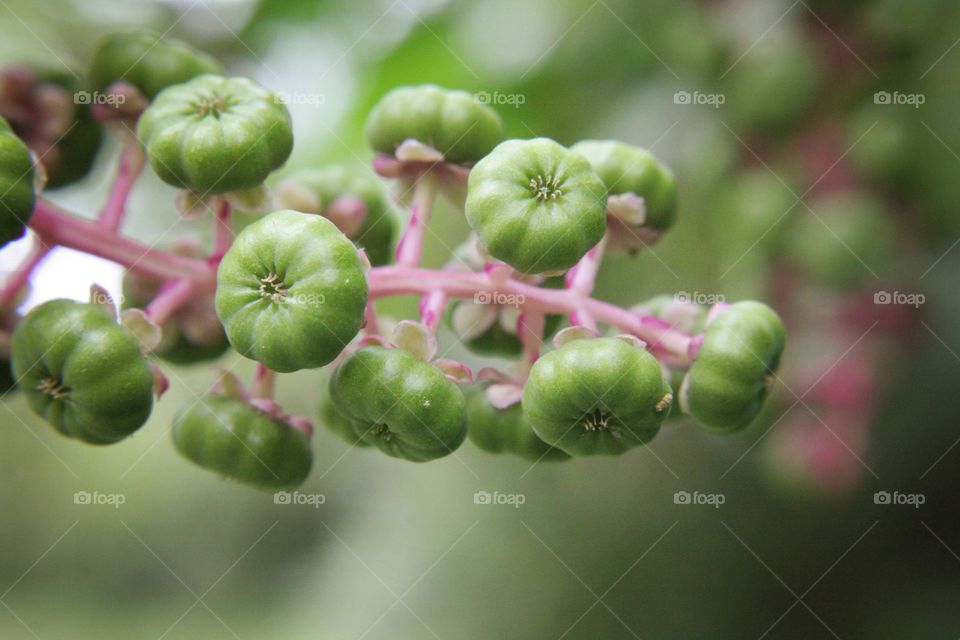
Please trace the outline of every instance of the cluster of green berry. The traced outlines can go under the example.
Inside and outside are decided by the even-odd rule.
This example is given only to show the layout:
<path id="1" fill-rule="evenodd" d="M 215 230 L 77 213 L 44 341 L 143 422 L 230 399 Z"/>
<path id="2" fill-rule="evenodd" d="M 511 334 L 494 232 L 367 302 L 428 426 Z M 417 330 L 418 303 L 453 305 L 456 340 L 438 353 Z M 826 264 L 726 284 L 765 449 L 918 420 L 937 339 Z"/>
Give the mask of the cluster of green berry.
<path id="1" fill-rule="evenodd" d="M 175 444 L 187 458 L 222 475 L 267 488 L 301 484 L 311 468 L 309 421 L 287 415 L 271 398 L 273 374 L 335 365 L 319 419 L 355 446 L 374 446 L 391 456 L 419 462 L 449 455 L 469 436 L 482 449 L 540 460 L 618 454 L 651 441 L 666 417 L 684 412 L 712 431 L 731 433 L 749 424 L 761 409 L 784 346 L 784 329 L 775 312 L 757 301 L 706 307 L 661 298 L 627 311 L 590 297 L 604 251 L 636 251 L 666 232 L 676 217 L 676 181 L 670 170 L 645 149 L 614 141 L 583 141 L 568 148 L 550 139 L 506 139 L 498 114 L 466 92 L 425 86 L 399 88 L 386 94 L 369 115 L 366 131 L 378 174 L 395 180 L 410 216 L 391 265 L 397 217 L 376 181 L 338 167 L 295 172 L 270 192 L 262 184 L 289 157 L 293 140 L 289 112 L 276 95 L 249 79 L 222 76 L 218 64 L 188 47 L 135 34 L 106 39 L 93 58 L 89 88 L 124 98 L 111 113 L 95 112 L 97 121 L 120 120 L 138 132 L 133 146 L 161 179 L 180 190 L 181 211 L 210 210 L 218 231 L 213 252 L 206 260 L 191 246 L 141 260 L 125 260 L 125 238 L 109 230 L 101 254 L 127 264 L 125 311 L 118 314 L 110 301 L 49 301 L 20 318 L 11 340 L 12 370 L 32 409 L 66 435 L 94 444 L 117 442 L 143 425 L 164 382 L 149 354 L 179 363 L 213 360 L 229 347 L 258 363 L 258 381 L 250 388 L 224 373 L 211 394 L 178 414 L 173 430 Z M 0 132 L 0 229 L 5 244 L 31 226 L 42 240 L 68 245 L 91 231 L 34 194 L 34 163 L 26 145 L 4 124 Z M 462 209 L 474 235 L 440 271 L 420 268 L 424 233 L 438 194 Z M 437 333 L 443 317 L 464 344 L 477 352 L 519 357 L 508 372 L 486 368 L 475 375 L 465 364 L 437 357 Z M 420 322 L 401 321 L 390 335 L 383 333 L 373 302 L 396 293 L 423 295 Z M 232 236 L 230 208 L 270 211 Z M 555 348 L 540 354 L 542 342 L 552 336 Z M 463 382 L 478 382 L 483 388 L 460 391 Z"/>

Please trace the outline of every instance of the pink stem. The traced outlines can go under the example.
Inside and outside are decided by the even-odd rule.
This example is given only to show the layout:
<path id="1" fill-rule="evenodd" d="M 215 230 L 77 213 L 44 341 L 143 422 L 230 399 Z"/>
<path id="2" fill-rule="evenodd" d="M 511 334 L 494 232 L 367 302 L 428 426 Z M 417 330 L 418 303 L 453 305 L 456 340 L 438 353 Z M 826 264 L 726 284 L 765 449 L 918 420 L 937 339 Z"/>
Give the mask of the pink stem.
<path id="1" fill-rule="evenodd" d="M 367 275 L 371 299 L 394 295 L 428 293 L 434 290 L 442 290 L 448 297 L 473 298 L 476 293 L 483 292 L 522 296 L 524 311 L 569 314 L 582 309 L 588 312 L 598 321 L 639 337 L 646 342 L 651 351 L 666 356 L 678 363 L 689 363 L 687 349 L 691 338 L 688 334 L 666 326 L 661 322 L 649 322 L 646 317 L 568 289 L 546 289 L 520 282 L 510 278 L 493 284 L 485 273 L 443 271 L 397 266 L 374 267 Z"/>
<path id="2" fill-rule="evenodd" d="M 214 224 L 214 237 L 213 250 L 209 260 L 218 263 L 230 247 L 233 241 L 233 236 L 231 206 L 226 199 L 222 199 L 221 203 L 217 209 Z"/>
<path id="3" fill-rule="evenodd" d="M 145 310 L 147 317 L 158 325 L 167 321 L 174 313 L 194 296 L 196 291 L 196 283 L 189 279 L 181 278 L 169 282 L 162 288 L 158 294 L 148 305 Z"/>
<path id="4" fill-rule="evenodd" d="M 365 310 L 364 323 L 363 329 L 366 335 L 380 335 L 380 328 L 378 318 L 375 307 L 372 300 L 367 303 Z"/>
<path id="5" fill-rule="evenodd" d="M 126 211 L 126 205 L 133 187 L 143 170 L 145 162 L 145 157 L 138 143 L 132 142 L 124 149 L 121 155 L 116 176 L 107 201 L 98 219 L 98 223 L 106 229 L 116 231 L 120 226 Z"/>
<path id="6" fill-rule="evenodd" d="M 567 275 L 566 280 L 567 287 L 585 296 L 590 296 L 594 288 L 600 264 L 603 258 L 607 241 L 606 233 L 597 244 L 588 251 Z M 597 331 L 597 322 L 587 309 L 580 309 L 570 314 L 569 317 L 572 324 L 582 326 L 595 332 Z"/>
<path id="7" fill-rule="evenodd" d="M 41 240 L 49 244 L 67 247 L 116 262 L 129 269 L 160 280 L 175 278 L 187 278 L 193 280 L 204 290 L 213 290 L 215 283 L 214 271 L 206 262 L 153 249 L 93 222 L 72 216 L 41 198 L 37 203 L 28 225 L 40 236 Z"/>
<path id="8" fill-rule="evenodd" d="M 423 172 L 415 180 L 408 224 L 398 244 L 396 252 L 396 261 L 399 266 L 414 267 L 419 266 L 422 256 L 425 232 L 430 219 L 437 191 L 436 179 L 428 172 Z"/>
<path id="9" fill-rule="evenodd" d="M 13 303 L 20 292 L 26 285 L 34 271 L 52 249 L 37 238 L 34 242 L 30 252 L 18 268 L 4 284 L 0 297 L 0 311 L 4 310 Z"/>
<path id="10" fill-rule="evenodd" d="M 274 395 L 276 372 L 268 368 L 262 364 L 258 364 L 255 374 L 253 392 L 255 396 L 259 398 L 272 399 Z"/>
<path id="11" fill-rule="evenodd" d="M 421 299 L 420 308 L 421 321 L 433 334 L 437 333 L 443 313 L 447 303 L 448 297 L 443 290 L 435 290 L 428 293 Z"/>
<path id="12" fill-rule="evenodd" d="M 517 325 L 517 332 L 522 345 L 522 354 L 521 361 L 529 365 L 531 365 L 539 358 L 543 335 L 545 318 L 542 312 L 525 310 L 518 319 Z"/>

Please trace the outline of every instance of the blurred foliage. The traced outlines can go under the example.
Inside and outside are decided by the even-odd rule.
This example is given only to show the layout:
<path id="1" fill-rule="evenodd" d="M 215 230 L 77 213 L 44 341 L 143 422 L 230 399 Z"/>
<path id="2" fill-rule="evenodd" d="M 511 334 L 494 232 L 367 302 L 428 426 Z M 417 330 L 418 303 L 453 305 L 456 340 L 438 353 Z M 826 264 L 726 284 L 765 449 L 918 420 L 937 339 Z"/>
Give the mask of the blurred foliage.
<path id="1" fill-rule="evenodd" d="M 567 144 L 582 138 L 616 137 L 652 148 L 675 168 L 681 184 L 680 221 L 660 244 L 634 258 L 612 256 L 601 273 L 597 294 L 626 305 L 665 291 L 711 291 L 734 298 L 767 296 L 768 264 L 781 253 L 794 219 L 809 212 L 795 201 L 843 153 L 858 178 L 897 213 L 901 259 L 870 265 L 885 282 L 904 282 L 927 295 L 922 325 L 895 338 L 903 355 L 885 373 L 863 485 L 847 494 L 824 496 L 770 480 L 760 454 L 765 437 L 795 399 L 786 389 L 763 421 L 733 438 L 713 437 L 684 422 L 666 428 L 648 449 L 614 459 L 539 465 L 485 454 L 468 444 L 445 460 L 418 466 L 347 446 L 322 428 L 315 438 L 316 469 L 301 492 L 326 496 L 321 506 L 275 504 L 272 496 L 226 482 L 179 459 L 167 433 L 174 412 L 214 382 L 205 368 L 166 368 L 174 386 L 144 430 L 106 451 L 62 439 L 28 412 L 16 392 L 2 396 L 0 463 L 0 637 L 7 638 L 488 638 L 600 637 L 943 638 L 960 636 L 960 527 L 956 518 L 958 375 L 958 252 L 949 252 L 960 228 L 958 93 L 960 6 L 947 0 L 810 1 L 540 0 L 317 2 L 298 0 L 132 3 L 7 0 L 0 9 L 0 61 L 66 62 L 78 70 L 95 37 L 118 28 L 145 27 L 201 45 L 238 73 L 250 73 L 278 89 L 322 92 L 324 105 L 296 105 L 297 149 L 290 170 L 331 159 L 368 166 L 361 125 L 370 106 L 391 86 L 426 82 L 525 98 L 521 106 L 499 106 L 511 136 L 547 135 Z M 167 190 L 149 179 L 136 198 L 131 231 L 149 238 L 165 233 L 174 215 Z M 811 176 L 787 140 L 812 122 L 845 140 Z M 308 372 L 283 377 L 278 399 L 291 413 L 313 415 L 326 373 Z M 442 209 L 427 240 L 431 262 L 439 265 L 467 230 L 462 217 Z M 105 180 L 101 166 L 87 186 L 57 196 L 91 211 Z M 873 504 L 876 490 L 924 494 L 921 509 Z M 476 490 L 524 494 L 522 508 L 474 505 Z M 674 505 L 674 491 L 724 494 L 721 508 Z M 75 491 L 124 494 L 122 507 L 73 504 Z M 926 96 L 922 107 L 875 105 L 876 90 Z M 721 106 L 675 104 L 676 91 L 726 95 Z M 249 376 L 251 364 L 229 355 L 221 365 Z M 415 300 L 383 304 L 390 313 L 412 313 Z"/>

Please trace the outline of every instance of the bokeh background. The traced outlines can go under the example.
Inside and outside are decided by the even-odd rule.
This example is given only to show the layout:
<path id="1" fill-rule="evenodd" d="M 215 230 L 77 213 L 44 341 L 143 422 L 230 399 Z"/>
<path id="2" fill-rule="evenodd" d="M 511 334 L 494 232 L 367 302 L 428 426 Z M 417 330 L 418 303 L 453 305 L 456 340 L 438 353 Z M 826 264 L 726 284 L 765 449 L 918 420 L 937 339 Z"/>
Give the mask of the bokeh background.
<path id="1" fill-rule="evenodd" d="M 112 30 L 147 29 L 194 43 L 275 90 L 321 97 L 292 107 L 297 144 L 288 169 L 333 161 L 366 168 L 371 156 L 361 135 L 365 113 L 387 89 L 427 81 L 491 97 L 513 137 L 549 136 L 568 144 L 583 138 L 613 137 L 649 147 L 675 169 L 682 189 L 679 221 L 660 243 L 634 257 L 612 256 L 600 272 L 598 295 L 628 305 L 659 293 L 765 299 L 782 311 L 792 340 L 770 408 L 758 423 L 731 438 L 712 435 L 685 421 L 665 428 L 651 446 L 614 459 L 582 459 L 556 466 L 485 454 L 468 443 L 455 456 L 419 466 L 349 447 L 321 428 L 314 438 L 315 469 L 301 493 L 322 498 L 322 505 L 276 505 L 273 496 L 224 481 L 181 460 L 169 440 L 170 418 L 214 381 L 209 367 L 169 369 L 173 386 L 146 427 L 124 443 L 100 450 L 65 440 L 31 414 L 15 391 L 0 401 L 0 639 L 349 638 L 960 638 L 960 518 L 956 518 L 960 472 L 960 326 L 957 322 L 960 226 L 960 6 L 948 0 L 727 0 L 708 3 L 668 0 L 388 0 L 4 1 L 0 3 L 0 60 L 82 68 L 97 37 Z M 118 292 L 121 272 L 113 265 L 60 250 L 38 272 L 25 307 L 58 295 L 83 299 L 92 280 Z M 135 193 L 128 231 L 146 239 L 207 231 L 201 224 L 177 221 L 171 190 L 149 175 Z M 50 197 L 90 216 L 105 194 L 114 158 L 107 152 L 89 179 Z M 278 397 L 291 413 L 314 415 L 326 373 L 283 375 Z M 461 214 L 441 209 L 428 239 L 429 262 L 439 265 L 467 230 Z M 474 504 L 477 490 L 523 496 L 521 506 Z M 122 506 L 74 504 L 77 491 L 122 495 Z M 0 253 L 0 268 L 9 272 L 25 249 L 23 242 Z M 399 316 L 415 311 L 415 300 L 399 300 L 381 309 Z M 710 497 L 718 506 L 677 503 L 676 492 Z M 252 366 L 233 355 L 220 364 L 248 376 Z M 869 212 L 851 222 L 847 212 L 859 207 Z"/>

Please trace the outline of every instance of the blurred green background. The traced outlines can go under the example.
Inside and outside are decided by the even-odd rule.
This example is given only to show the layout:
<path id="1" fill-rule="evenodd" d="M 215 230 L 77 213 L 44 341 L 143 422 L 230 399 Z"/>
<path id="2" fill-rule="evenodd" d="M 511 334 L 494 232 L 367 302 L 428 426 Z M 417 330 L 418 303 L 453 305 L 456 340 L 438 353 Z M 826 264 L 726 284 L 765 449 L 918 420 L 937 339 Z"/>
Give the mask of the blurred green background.
<path id="1" fill-rule="evenodd" d="M 213 383 L 208 367 L 167 369 L 173 386 L 145 428 L 120 445 L 95 449 L 59 437 L 10 393 L 0 405 L 0 639 L 319 638 L 960 638 L 960 520 L 957 513 L 960 360 L 958 219 L 960 152 L 960 7 L 939 0 L 784 1 L 571 0 L 185 1 L 0 1 L 0 62 L 27 61 L 81 68 L 97 37 L 110 31 L 143 28 L 192 42 L 275 90 L 321 95 L 320 104 L 292 104 L 297 145 L 287 170 L 331 160 L 366 167 L 371 156 L 361 136 L 365 113 L 388 88 L 424 81 L 518 99 L 497 107 L 513 137 L 548 136 L 568 144 L 583 138 L 613 137 L 650 147 L 676 170 L 681 187 L 680 222 L 654 249 L 606 261 L 597 294 L 622 304 L 679 291 L 776 300 L 775 268 L 793 219 L 813 215 L 806 205 L 825 186 L 850 184 L 879 198 L 896 229 L 897 250 L 858 271 L 858 289 L 808 287 L 800 304 L 810 313 L 786 322 L 823 351 L 829 369 L 860 342 L 832 342 L 802 323 L 845 298 L 889 289 L 923 294 L 927 300 L 910 322 L 877 329 L 886 357 L 870 361 L 878 380 L 867 442 L 861 449 L 842 443 L 858 481 L 838 491 L 799 479 L 767 447 L 788 414 L 812 412 L 786 377 L 764 419 L 740 435 L 719 438 L 685 422 L 666 428 L 651 446 L 614 459 L 582 459 L 552 466 L 487 455 L 468 443 L 454 456 L 422 466 L 349 447 L 321 427 L 314 439 L 315 467 L 301 493 L 324 496 L 319 506 L 275 504 L 273 496 L 224 481 L 181 460 L 168 438 L 172 415 Z M 176 219 L 170 191 L 151 175 L 137 188 L 129 229 L 146 239 L 166 232 Z M 119 273 L 99 263 L 85 263 L 66 276 L 52 261 L 37 277 L 32 300 L 64 294 L 80 298 L 93 278 L 116 289 Z M 293 414 L 313 415 L 326 373 L 283 375 L 277 399 Z M 53 197 L 91 215 L 105 192 L 113 161 L 106 154 L 91 179 Z M 436 215 L 428 263 L 440 264 L 468 227 L 449 208 Z M 477 490 L 523 495 L 521 507 L 474 504 Z M 877 491 L 923 495 L 921 507 L 876 504 Z M 677 491 L 723 495 L 721 506 L 675 504 Z M 120 506 L 74 504 L 77 491 L 124 496 Z M 883 104 L 877 91 L 924 96 L 923 105 Z M 765 199 L 737 200 L 736 189 L 751 180 L 762 182 Z M 254 368 L 234 354 L 221 365 L 248 376 Z M 835 245 L 838 237 L 826 224 L 812 244 Z M 413 313 L 415 300 L 383 306 L 396 315 Z M 202 226 L 185 221 L 172 236 Z M 792 351 L 784 371 L 806 355 Z"/>

